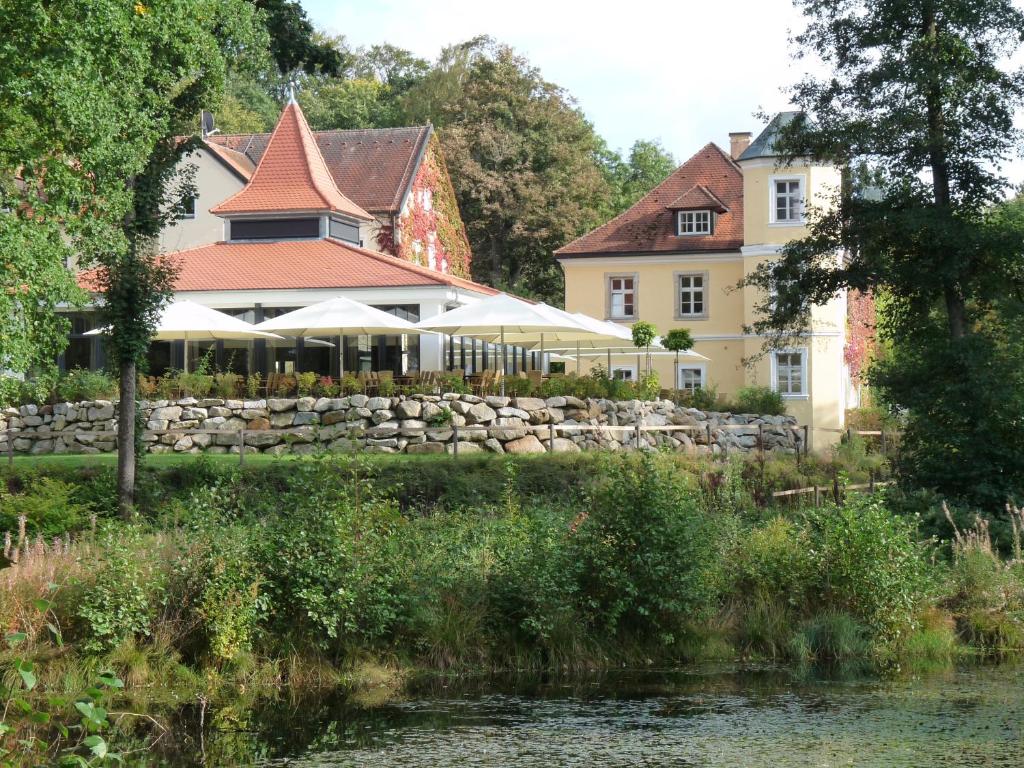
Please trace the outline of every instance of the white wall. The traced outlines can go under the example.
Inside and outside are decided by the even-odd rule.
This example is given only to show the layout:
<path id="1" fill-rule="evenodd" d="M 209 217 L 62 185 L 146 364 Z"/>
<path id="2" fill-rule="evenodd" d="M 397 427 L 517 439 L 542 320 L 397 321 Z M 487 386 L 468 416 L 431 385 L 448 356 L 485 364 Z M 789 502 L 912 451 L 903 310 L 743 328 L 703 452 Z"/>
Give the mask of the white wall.
<path id="1" fill-rule="evenodd" d="M 224 240 L 224 220 L 210 213 L 210 209 L 242 189 L 245 183 L 206 150 L 200 149 L 182 160 L 182 164 L 193 165 L 196 170 L 194 180 L 199 196 L 196 201 L 194 218 L 178 220 L 164 229 L 160 238 L 161 250 L 165 252 L 183 250 Z"/>

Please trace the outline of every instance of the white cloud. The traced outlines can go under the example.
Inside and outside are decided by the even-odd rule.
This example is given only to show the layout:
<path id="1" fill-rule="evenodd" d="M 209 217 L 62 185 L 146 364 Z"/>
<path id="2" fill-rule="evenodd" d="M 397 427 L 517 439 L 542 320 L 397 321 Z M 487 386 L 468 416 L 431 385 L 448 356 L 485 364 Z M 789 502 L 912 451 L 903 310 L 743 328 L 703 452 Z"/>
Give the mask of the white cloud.
<path id="1" fill-rule="evenodd" d="M 387 41 L 432 61 L 443 47 L 484 33 L 513 46 L 539 68 L 545 78 L 567 89 L 612 148 L 627 149 L 636 138 L 657 139 L 681 162 L 710 140 L 727 148 L 729 131 L 758 130 L 762 125 L 753 115 L 760 110 L 774 112 L 789 106 L 781 90 L 801 78 L 806 63 L 790 59 L 789 32 L 802 27 L 802 19 L 789 0 L 753 0 L 711 3 L 692 0 L 613 2 L 606 0 L 524 0 L 497 2 L 490 0 L 342 0 L 302 0 L 314 23 L 361 46 Z M 1018 161 L 1004 169 L 1017 182 L 1024 178 L 1024 164 Z"/>

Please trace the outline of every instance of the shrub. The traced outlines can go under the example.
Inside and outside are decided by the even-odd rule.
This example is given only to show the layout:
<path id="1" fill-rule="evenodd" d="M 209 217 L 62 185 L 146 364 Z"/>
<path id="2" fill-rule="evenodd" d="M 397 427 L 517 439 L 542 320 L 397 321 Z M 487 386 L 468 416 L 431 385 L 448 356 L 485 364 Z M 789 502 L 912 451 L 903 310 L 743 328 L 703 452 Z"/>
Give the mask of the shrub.
<path id="1" fill-rule="evenodd" d="M 317 375 L 313 372 L 301 372 L 296 375 L 296 383 L 298 395 L 303 398 L 311 395 L 313 388 L 317 382 Z"/>
<path id="2" fill-rule="evenodd" d="M 914 620 L 927 589 L 924 546 L 917 542 L 913 524 L 889 512 L 880 497 L 854 495 L 845 506 L 828 505 L 804 511 L 810 530 L 811 544 L 810 555 L 814 570 L 813 584 L 817 593 L 816 600 L 823 610 L 846 614 L 864 625 L 882 644 L 897 643 L 914 627 Z"/>
<path id="3" fill-rule="evenodd" d="M 86 400 L 113 399 L 117 397 L 118 387 L 116 380 L 104 372 L 75 368 L 62 375 L 58 381 L 55 390 L 56 397 L 60 400 L 74 402 Z"/>
<path id="4" fill-rule="evenodd" d="M 22 493 L 3 496 L 3 502 L 0 506 L 0 526 L 6 531 L 14 531 L 18 525 L 18 517 L 26 517 L 26 530 L 31 535 L 41 535 L 48 538 L 79 529 L 84 523 L 90 510 L 86 505 L 76 502 L 76 487 L 58 479 L 44 476 L 30 479 L 27 489 Z"/>
<path id="5" fill-rule="evenodd" d="M 345 482 L 333 460 L 323 459 L 301 469 L 304 481 L 284 501 L 277 514 L 263 524 L 258 555 L 266 575 L 273 620 L 280 632 L 336 653 L 371 645 L 392 631 L 400 608 L 396 585 L 405 571 L 394 537 L 403 520 L 392 502 L 362 495 L 369 492 L 362 481 Z"/>
<path id="6" fill-rule="evenodd" d="M 781 394 L 765 386 L 750 386 L 740 388 L 735 395 L 734 410 L 741 413 L 749 413 L 767 415 L 781 415 L 785 413 L 785 404 Z"/>
<path id="7" fill-rule="evenodd" d="M 214 377 L 210 374 L 198 372 L 180 372 L 176 377 L 175 384 L 177 389 L 187 396 L 199 398 L 207 397 L 213 389 L 214 383 Z"/>
<path id="8" fill-rule="evenodd" d="M 149 550 L 143 544 L 141 534 L 137 528 L 122 525 L 108 531 L 101 539 L 102 546 L 94 579 L 84 587 L 77 603 L 76 615 L 83 628 L 80 634 L 83 650 L 97 652 L 109 650 L 127 639 L 150 635 L 150 620 L 155 605 L 159 604 L 163 586 L 159 577 L 154 575 L 143 558 Z"/>
<path id="9" fill-rule="evenodd" d="M 222 372 L 213 375 L 213 391 L 218 398 L 229 399 L 237 396 L 241 388 L 242 382 L 242 376 L 238 374 L 227 372 Z"/>
<path id="10" fill-rule="evenodd" d="M 259 396 L 262 385 L 262 376 L 258 373 L 254 373 L 246 376 L 245 387 L 246 396 L 250 399 L 255 399 Z"/>
<path id="11" fill-rule="evenodd" d="M 699 387 L 691 391 L 680 392 L 680 404 L 686 407 L 694 408 L 703 411 L 716 411 L 721 410 L 720 405 L 720 396 L 716 385 L 711 384 L 705 387 Z"/>
<path id="12" fill-rule="evenodd" d="M 575 533 L 570 539 L 574 561 L 580 564 L 580 592 L 590 623 L 614 636 L 620 634 L 661 639 L 664 644 L 672 644 L 684 623 L 709 612 L 719 592 L 717 565 L 729 519 L 722 517 L 713 519 L 698 505 L 698 494 L 689 479 L 673 471 L 670 464 L 655 456 L 643 454 L 634 460 L 611 461 L 603 470 L 604 481 L 580 515 Z"/>
<path id="13" fill-rule="evenodd" d="M 734 591 L 738 598 L 780 599 L 790 606 L 802 608 L 814 575 L 809 532 L 792 521 L 777 515 L 763 525 L 751 529 L 738 537 L 733 552 Z"/>

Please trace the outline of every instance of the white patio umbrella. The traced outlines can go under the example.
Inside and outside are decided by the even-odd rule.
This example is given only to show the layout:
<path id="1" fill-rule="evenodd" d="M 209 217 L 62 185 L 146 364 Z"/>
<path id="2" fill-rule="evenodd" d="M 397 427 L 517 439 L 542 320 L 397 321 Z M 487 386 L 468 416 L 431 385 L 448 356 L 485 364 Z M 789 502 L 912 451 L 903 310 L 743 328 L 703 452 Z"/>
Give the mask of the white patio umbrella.
<path id="1" fill-rule="evenodd" d="M 295 310 L 259 323 L 256 327 L 264 331 L 271 331 L 292 336 L 390 335 L 418 335 L 424 332 L 409 321 L 357 301 L 341 296 Z M 341 373 L 343 373 L 343 355 L 339 355 L 341 364 Z"/>
<path id="2" fill-rule="evenodd" d="M 532 342 L 541 335 L 573 337 L 590 332 L 578 321 L 565 313 L 560 313 L 547 305 L 530 303 L 505 294 L 498 294 L 469 305 L 463 306 L 420 321 L 416 326 L 422 330 L 441 332 L 453 336 L 462 336 L 493 341 L 497 338 L 502 346 L 503 373 L 507 373 L 506 337 L 511 336 L 521 340 L 528 339 Z M 504 392 L 504 379 L 501 386 Z"/>
<path id="3" fill-rule="evenodd" d="M 646 350 L 630 345 L 618 347 L 607 347 L 603 349 L 594 348 L 582 350 L 574 356 L 577 362 L 577 368 L 581 358 L 593 358 L 605 356 L 607 360 L 607 369 L 610 377 L 612 356 L 619 356 L 636 354 L 638 358 L 638 372 L 640 368 L 640 357 L 647 354 Z M 652 344 L 649 354 L 653 357 L 675 356 L 677 352 L 664 349 L 657 338 Z M 692 350 L 679 352 L 679 358 L 694 361 L 709 361 L 707 357 Z M 565 354 L 573 356 L 570 352 Z"/>
<path id="4" fill-rule="evenodd" d="M 170 303 L 162 311 L 152 340 L 159 341 L 199 341 L 253 339 L 282 339 L 278 335 L 261 330 L 238 318 L 188 300 L 181 300 Z M 97 335 L 105 333 L 110 329 L 105 327 L 89 331 L 85 335 Z M 186 342 L 185 349 L 184 368 L 187 372 L 188 346 Z"/>

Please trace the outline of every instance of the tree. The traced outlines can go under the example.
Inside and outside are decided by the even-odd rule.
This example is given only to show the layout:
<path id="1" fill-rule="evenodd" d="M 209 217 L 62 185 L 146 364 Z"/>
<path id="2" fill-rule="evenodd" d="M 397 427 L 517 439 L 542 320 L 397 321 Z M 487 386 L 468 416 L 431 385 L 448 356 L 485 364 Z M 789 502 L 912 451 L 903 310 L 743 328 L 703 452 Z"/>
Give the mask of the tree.
<path id="1" fill-rule="evenodd" d="M 665 335 L 662 340 L 662 345 L 667 349 L 675 352 L 674 383 L 674 389 L 676 393 L 676 401 L 678 401 L 679 356 L 680 352 L 686 351 L 692 349 L 694 343 L 691 332 L 685 328 L 674 328 Z"/>
<path id="2" fill-rule="evenodd" d="M 650 347 L 657 335 L 657 329 L 653 324 L 647 321 L 640 320 L 633 324 L 632 329 L 632 336 L 635 347 L 645 349 L 645 360 L 646 374 L 649 375 L 651 371 L 652 363 L 650 352 Z"/>
<path id="3" fill-rule="evenodd" d="M 256 10 L 241 0 L 176 0 L 150 5 L 109 0 L 74 0 L 46 5 L 20 0 L 5 5 L 5 29 L 11 31 L 11 44 L 0 47 L 0 104 L 5 115 L 3 169 L 16 170 L 22 180 L 13 219 L 24 241 L 34 245 L 19 263 L 27 265 L 27 286 L 51 278 L 62 292 L 75 277 L 58 275 L 58 265 L 99 266 L 91 279 L 104 293 L 99 308 L 103 322 L 112 328 L 107 336 L 112 360 L 120 375 L 118 488 L 121 511 L 128 515 L 133 502 L 136 366 L 148 347 L 158 310 L 169 292 L 172 264 L 157 257 L 156 239 L 162 226 L 177 214 L 171 202 L 190 189 L 190 178 L 179 178 L 173 169 L 191 144 L 176 137 L 193 132 L 200 109 L 215 101 L 222 87 L 228 58 L 240 62 L 266 48 Z M 53 311 L 54 288 L 38 287 L 23 295 L 42 296 L 47 311 Z M 51 353 L 56 342 L 51 322 L 38 355 Z M 66 259 L 71 248 L 77 260 Z"/>
<path id="4" fill-rule="evenodd" d="M 286 76 L 299 69 L 308 74 L 320 73 L 325 75 L 336 76 L 342 73 L 349 62 L 345 51 L 335 45 L 333 40 L 318 35 L 298 0 L 251 0 L 262 12 L 270 38 L 270 52 L 280 72 Z"/>
<path id="5" fill-rule="evenodd" d="M 747 281 L 774 298 L 763 303 L 754 330 L 778 340 L 804 330 L 811 304 L 823 303 L 842 290 L 874 291 L 882 304 L 878 328 L 891 353 L 868 376 L 896 407 L 910 411 L 903 468 L 908 478 L 946 490 L 963 490 L 963 480 L 947 470 L 950 463 L 967 460 L 973 446 L 996 444 L 1022 421 L 1018 398 L 1003 398 L 998 362 L 1021 368 L 1024 358 L 1014 361 L 997 317 L 1008 318 L 1022 284 L 1019 264 L 1024 248 L 1024 232 L 1013 218 L 991 213 L 1007 188 L 997 165 L 1019 146 L 1020 133 L 1013 128 L 1014 111 L 1024 102 L 1024 73 L 1006 68 L 1006 59 L 1024 39 L 1024 15 L 1007 0 L 797 0 L 810 24 L 796 39 L 799 55 L 817 55 L 831 67 L 828 78 L 807 78 L 795 86 L 791 96 L 804 112 L 783 130 L 779 145 L 786 159 L 808 156 L 829 160 L 848 170 L 868 166 L 880 188 L 864 195 L 850 170 L 830 209 L 812 212 L 810 235 L 787 246 L 778 262 L 763 265 Z M 1008 438 L 1005 449 L 990 448 L 969 474 L 971 483 L 1001 492 L 1024 487 L 1024 465 L 1009 453 L 1016 438 Z M 991 434 L 995 415 L 1004 427 Z"/>
<path id="6" fill-rule="evenodd" d="M 614 216 L 629 208 L 676 169 L 677 164 L 672 155 L 664 149 L 658 141 L 636 140 L 631 148 L 628 158 L 624 159 L 618 154 L 609 152 L 605 162 L 610 183 L 615 191 L 611 204 L 610 216 Z"/>
<path id="7" fill-rule="evenodd" d="M 551 252 L 598 223 L 612 193 L 597 158 L 602 143 L 564 90 L 544 80 L 536 69 L 509 48 L 482 37 L 445 50 L 431 72 L 409 90 L 402 101 L 404 118 L 415 123 L 432 119 L 437 128 L 474 255 L 473 278 L 559 303 L 563 296 L 563 277 Z"/>

